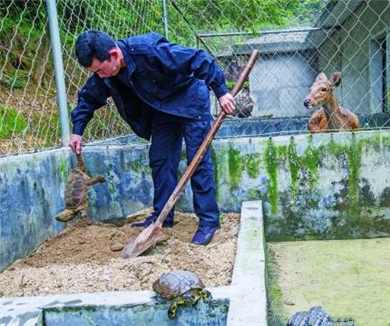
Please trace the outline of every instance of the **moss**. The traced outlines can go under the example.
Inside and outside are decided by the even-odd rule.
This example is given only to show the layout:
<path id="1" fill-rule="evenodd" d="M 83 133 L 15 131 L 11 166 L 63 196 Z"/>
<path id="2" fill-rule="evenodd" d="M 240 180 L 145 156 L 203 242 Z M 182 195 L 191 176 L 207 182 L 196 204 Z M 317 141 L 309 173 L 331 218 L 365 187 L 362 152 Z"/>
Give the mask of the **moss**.
<path id="1" fill-rule="evenodd" d="M 306 149 L 302 154 L 298 154 L 297 138 L 291 138 L 288 146 L 276 146 L 273 140 L 265 140 L 264 161 L 268 178 L 268 188 L 265 196 L 261 196 L 264 201 L 269 203 L 271 208 L 265 219 L 269 239 L 276 241 L 303 239 L 347 239 L 361 237 L 385 236 L 390 234 L 390 221 L 383 218 L 383 208 L 390 206 L 385 199 L 390 191 L 386 188 L 381 195 L 376 195 L 369 180 L 366 180 L 362 174 L 362 157 L 368 157 L 372 152 L 376 155 L 386 152 L 390 149 L 390 134 L 384 133 L 375 134 L 365 137 L 358 133 L 351 133 L 341 142 L 337 141 L 337 135 L 331 135 L 329 141 L 318 145 L 310 141 Z M 329 164 L 346 175 L 335 183 L 335 193 L 325 198 L 322 192 L 323 185 L 327 185 L 326 180 L 322 180 L 320 185 L 319 165 L 322 169 L 329 168 Z M 279 192 L 277 188 L 279 170 L 284 166 L 288 169 L 291 177 L 291 187 Z M 318 219 L 310 217 L 311 211 L 322 211 L 323 219 L 328 219 L 331 225 L 326 226 Z M 247 198 L 256 199 L 257 194 L 263 195 L 255 189 L 248 189 Z M 292 202 L 292 198 L 299 195 L 305 200 Z"/>
<path id="2" fill-rule="evenodd" d="M 342 146 L 336 143 L 335 139 L 334 141 L 334 136 L 335 135 L 331 134 L 331 139 L 329 143 L 325 146 L 321 146 L 321 149 L 325 148 L 327 153 L 328 153 L 331 155 L 337 156 L 338 155 L 342 152 L 344 151 L 344 146 Z"/>
<path id="3" fill-rule="evenodd" d="M 230 180 L 232 188 L 237 188 L 241 179 L 244 166 L 240 153 L 237 149 L 234 149 L 230 144 L 228 154 L 228 167 Z"/>
<path id="4" fill-rule="evenodd" d="M 283 316 L 283 311 L 282 292 L 278 284 L 278 281 L 280 273 L 280 269 L 277 262 L 274 252 L 267 246 L 266 251 L 265 276 L 267 300 L 267 313 L 268 325 L 273 326 L 282 326 L 286 325 L 287 321 Z"/>
<path id="5" fill-rule="evenodd" d="M 247 190 L 247 199 L 250 200 L 257 200 L 261 199 L 261 194 L 260 190 L 251 188 Z"/>
<path id="6" fill-rule="evenodd" d="M 221 314 L 226 315 L 228 314 L 229 310 L 229 301 L 227 300 L 218 300 L 222 302 L 223 303 L 219 305 Z"/>
<path id="7" fill-rule="evenodd" d="M 68 175 L 69 169 L 67 162 L 67 158 L 63 157 L 65 156 L 60 156 L 58 159 L 58 167 L 59 173 L 61 180 L 65 180 L 66 176 Z"/>
<path id="8" fill-rule="evenodd" d="M 297 154 L 297 147 L 295 142 L 294 137 L 291 137 L 289 146 L 288 147 L 288 158 L 289 166 L 291 181 L 291 193 L 292 197 L 295 201 L 296 198 L 297 192 L 297 181 L 298 173 L 300 165 L 299 158 Z"/>
<path id="9" fill-rule="evenodd" d="M 278 163 L 277 150 L 273 143 L 272 138 L 269 138 L 266 144 L 265 155 L 265 164 L 269 179 L 269 187 L 268 191 L 271 208 L 271 214 L 274 215 L 277 213 L 278 208 L 277 203 L 278 205 L 278 186 L 277 181 L 278 167 Z"/>
<path id="10" fill-rule="evenodd" d="M 0 139 L 8 138 L 14 134 L 18 134 L 22 132 L 27 126 L 27 121 L 23 116 L 19 114 L 19 112 L 12 108 L 4 105 L 0 105 Z"/>
<path id="11" fill-rule="evenodd" d="M 118 191 L 116 184 L 116 178 L 114 170 L 114 166 L 111 164 L 109 164 L 108 169 L 109 173 L 108 174 L 108 180 L 107 184 L 108 186 L 108 190 L 111 195 L 115 195 Z"/>
<path id="12" fill-rule="evenodd" d="M 260 172 L 260 169 L 261 159 L 260 155 L 256 153 L 257 154 L 250 154 L 246 155 L 245 160 L 245 167 L 248 174 L 249 178 L 255 179 L 259 176 Z"/>
<path id="13" fill-rule="evenodd" d="M 312 142 L 313 138 L 310 134 L 309 143 L 309 145 L 304 154 L 302 158 L 301 158 L 303 166 L 307 168 L 310 174 L 309 179 L 310 185 L 313 186 L 318 180 L 319 153 L 321 151 L 317 148 L 313 147 L 313 146 Z"/>
<path id="14" fill-rule="evenodd" d="M 128 169 L 137 173 L 139 173 L 142 169 L 144 166 L 144 164 L 139 160 L 135 160 L 131 162 L 128 162 L 127 167 L 128 165 Z"/>
<path id="15" fill-rule="evenodd" d="M 359 215 L 360 210 L 360 206 L 359 204 L 360 200 L 359 196 L 360 184 L 361 155 L 362 148 L 362 144 L 357 142 L 355 133 L 352 136 L 351 144 L 348 150 L 349 177 L 349 189 L 348 200 L 351 213 L 352 217 L 353 216 Z"/>

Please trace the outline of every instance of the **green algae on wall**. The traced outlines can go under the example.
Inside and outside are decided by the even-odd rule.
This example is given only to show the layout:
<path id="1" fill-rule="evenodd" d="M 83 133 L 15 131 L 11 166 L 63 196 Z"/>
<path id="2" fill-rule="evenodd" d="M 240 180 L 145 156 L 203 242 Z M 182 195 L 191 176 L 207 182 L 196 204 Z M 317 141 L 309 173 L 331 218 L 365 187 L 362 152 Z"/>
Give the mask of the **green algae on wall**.
<path id="1" fill-rule="evenodd" d="M 379 196 L 385 196 L 386 192 L 390 193 L 390 185 L 379 194 L 372 183 L 376 179 L 372 172 L 366 177 L 361 175 L 362 164 L 370 164 L 372 157 L 378 156 L 381 165 L 383 155 L 390 151 L 390 134 L 382 133 L 378 135 L 359 132 L 292 136 L 281 139 L 269 138 L 261 138 L 256 146 L 245 141 L 224 141 L 219 145 L 212 147 L 212 158 L 215 171 L 217 201 L 226 208 L 236 204 L 237 200 L 262 200 L 265 205 L 265 218 L 268 236 L 274 240 L 351 238 L 371 235 L 382 231 L 374 225 L 379 225 L 390 234 L 390 221 L 383 218 L 384 211 L 389 205 L 382 205 Z M 233 195 L 228 198 L 223 197 L 221 189 Z"/>
<path id="2" fill-rule="evenodd" d="M 310 134 L 309 139 L 308 147 L 306 150 L 301 160 L 303 164 L 303 166 L 307 168 L 309 172 L 309 181 L 311 186 L 314 186 L 318 180 L 319 177 L 318 172 L 318 168 L 320 161 L 319 153 L 320 151 L 319 149 L 314 147 L 313 144 L 313 136 L 311 135 Z"/>
<path id="3" fill-rule="evenodd" d="M 240 182 L 241 181 L 244 164 L 241 156 L 239 150 L 235 149 L 230 143 L 228 153 L 228 167 L 230 180 L 232 188 L 237 188 Z"/>
<path id="4" fill-rule="evenodd" d="M 278 211 L 278 204 L 281 195 L 278 189 L 278 162 L 285 160 L 288 162 L 288 167 L 290 175 L 290 187 L 291 193 L 289 193 L 295 201 L 298 191 L 298 175 L 299 171 L 307 171 L 309 183 L 309 190 L 314 189 L 315 185 L 318 180 L 319 150 L 312 145 L 312 138 L 310 135 L 309 144 L 303 155 L 299 156 L 297 153 L 297 146 L 294 137 L 291 137 L 289 145 L 274 145 L 272 138 L 268 139 L 265 148 L 265 165 L 269 180 L 269 187 L 268 192 L 271 208 L 271 215 L 276 215 Z"/>
<path id="5" fill-rule="evenodd" d="M 138 160 L 134 160 L 127 163 L 127 167 L 129 171 L 134 171 L 136 173 L 141 173 L 141 172 L 145 165 L 142 161 Z M 145 166 L 148 167 L 148 165 Z"/>
<path id="6" fill-rule="evenodd" d="M 58 159 L 58 167 L 59 173 L 61 180 L 65 180 L 69 172 L 69 167 L 68 162 L 67 164 L 69 158 L 66 156 L 60 156 L 56 159 Z"/>
<path id="7" fill-rule="evenodd" d="M 252 153 L 254 154 L 246 154 L 245 157 L 245 168 L 250 179 L 257 179 L 260 173 L 261 155 L 257 153 Z"/>
<path id="8" fill-rule="evenodd" d="M 268 234 L 273 240 L 312 239 L 333 239 L 367 237 L 390 234 L 390 221 L 383 217 L 388 205 L 381 206 L 381 199 L 388 190 L 388 186 L 378 195 L 376 190 L 372 189 L 372 170 L 368 179 L 361 173 L 363 161 L 366 166 L 377 156 L 381 157 L 390 150 L 390 134 L 383 133 L 366 137 L 361 133 L 351 133 L 343 136 L 336 134 L 331 136 L 328 142 L 318 141 L 316 146 L 312 140 L 314 136 L 309 136 L 309 142 L 301 155 L 297 153 L 297 138 L 291 137 L 288 145 L 276 145 L 273 141 L 269 140 L 265 143 L 267 160 L 266 164 L 269 186 L 267 199 L 262 199 L 269 202 L 271 209 L 270 215 L 266 217 L 268 230 L 272 230 Z M 284 165 L 289 171 L 291 179 L 287 189 L 279 189 L 282 181 L 278 179 L 283 160 L 287 160 L 289 165 Z M 332 182 L 320 177 L 321 173 L 329 170 L 330 167 L 338 176 Z"/>
<path id="9" fill-rule="evenodd" d="M 271 208 L 271 215 L 277 214 L 278 208 L 278 184 L 277 180 L 278 170 L 278 164 L 277 149 L 273 143 L 272 138 L 269 138 L 266 144 L 265 153 L 265 160 L 266 170 L 268 174 L 269 180 L 269 186 L 268 191 Z"/>
<path id="10" fill-rule="evenodd" d="M 288 147 L 288 159 L 290 172 L 291 180 L 291 193 L 294 200 L 295 201 L 296 200 L 297 190 L 297 184 L 298 174 L 300 163 L 299 158 L 297 154 L 297 148 L 294 137 L 290 137 L 290 143 Z"/>
<path id="11" fill-rule="evenodd" d="M 362 142 L 357 142 L 355 134 L 352 134 L 351 144 L 348 149 L 349 178 L 349 191 L 348 198 L 351 216 L 355 216 L 360 213 L 359 203 L 360 201 L 359 195 L 360 187 L 360 180 L 361 160 Z"/>
<path id="12" fill-rule="evenodd" d="M 247 188 L 247 200 L 260 200 L 258 199 L 262 197 L 261 191 L 258 189 L 249 188 L 248 190 Z"/>

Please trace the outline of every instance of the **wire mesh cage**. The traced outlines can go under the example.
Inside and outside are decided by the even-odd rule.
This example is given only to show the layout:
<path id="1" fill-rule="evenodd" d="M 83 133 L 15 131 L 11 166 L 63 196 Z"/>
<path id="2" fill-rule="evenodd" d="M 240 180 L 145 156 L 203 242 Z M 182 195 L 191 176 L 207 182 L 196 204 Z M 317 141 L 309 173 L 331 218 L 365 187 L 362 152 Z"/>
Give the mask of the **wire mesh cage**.
<path id="1" fill-rule="evenodd" d="M 204 50 L 213 56 L 224 71 L 228 87 L 233 87 L 252 50 L 257 49 L 261 55 L 242 91 L 236 99 L 237 111 L 226 122 L 237 129 L 235 135 L 239 137 L 246 135 L 269 135 L 308 132 L 309 125 L 326 127 L 334 130 L 356 129 L 352 121 L 356 117 L 360 129 L 381 129 L 389 127 L 389 119 L 390 5 L 389 1 L 337 0 L 233 0 L 109 0 L 105 1 L 73 0 L 57 0 L 57 6 L 68 108 L 68 114 L 77 103 L 77 94 L 89 76 L 88 71 L 79 65 L 74 53 L 75 40 L 81 32 L 90 29 L 101 29 L 117 39 L 154 31 L 164 35 L 172 42 Z M 0 155 L 40 150 L 61 146 L 61 132 L 56 95 L 55 76 L 45 0 L 0 0 Z M 97 112 L 83 135 L 86 142 L 127 135 L 133 131 L 120 117 L 111 101 Z M 216 98 L 211 94 L 212 112 L 215 116 L 220 110 Z M 337 83 L 331 78 L 336 71 L 338 78 Z"/>

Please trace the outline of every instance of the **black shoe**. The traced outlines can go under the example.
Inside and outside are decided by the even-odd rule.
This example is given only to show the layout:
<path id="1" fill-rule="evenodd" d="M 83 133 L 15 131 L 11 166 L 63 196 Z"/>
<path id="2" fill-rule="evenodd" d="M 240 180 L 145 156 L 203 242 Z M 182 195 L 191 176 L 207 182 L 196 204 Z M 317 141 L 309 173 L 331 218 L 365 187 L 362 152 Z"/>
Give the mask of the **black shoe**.
<path id="1" fill-rule="evenodd" d="M 211 226 L 205 226 L 203 227 L 199 227 L 194 236 L 191 242 L 196 245 L 205 245 L 209 244 L 212 240 L 215 233 L 220 227 L 219 226 L 215 227 Z"/>
<path id="2" fill-rule="evenodd" d="M 151 216 L 147 218 L 142 222 L 131 223 L 131 227 L 135 228 L 136 227 L 145 227 L 145 228 L 156 222 L 157 218 L 158 217 L 152 216 Z M 162 226 L 165 228 L 172 228 L 173 226 L 173 221 L 166 221 L 165 219 Z"/>

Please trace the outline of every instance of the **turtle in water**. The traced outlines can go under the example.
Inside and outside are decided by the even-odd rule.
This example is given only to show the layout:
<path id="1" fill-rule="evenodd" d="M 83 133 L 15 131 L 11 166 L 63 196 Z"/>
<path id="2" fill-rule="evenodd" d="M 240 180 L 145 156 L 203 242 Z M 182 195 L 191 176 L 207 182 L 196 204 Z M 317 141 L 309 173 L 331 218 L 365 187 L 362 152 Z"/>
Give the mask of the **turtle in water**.
<path id="1" fill-rule="evenodd" d="M 195 305 L 202 297 L 206 302 L 212 298 L 211 293 L 205 289 L 205 285 L 197 275 L 188 271 L 177 270 L 171 272 L 163 273 L 153 284 L 153 289 L 157 294 L 165 299 L 172 301 L 168 310 L 168 315 L 170 319 L 175 319 L 177 314 L 178 305 Z"/>
<path id="2" fill-rule="evenodd" d="M 60 222 L 66 222 L 70 221 L 76 217 L 78 213 L 82 213 L 81 214 L 82 219 L 87 220 L 88 196 L 88 187 L 95 184 L 99 182 L 105 182 L 104 177 L 100 176 L 91 178 L 86 174 L 85 169 L 85 165 L 81 154 L 76 154 L 77 161 L 77 165 L 75 169 L 71 172 L 67 180 L 65 196 L 65 209 L 61 212 L 54 218 Z"/>

